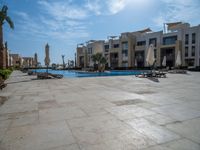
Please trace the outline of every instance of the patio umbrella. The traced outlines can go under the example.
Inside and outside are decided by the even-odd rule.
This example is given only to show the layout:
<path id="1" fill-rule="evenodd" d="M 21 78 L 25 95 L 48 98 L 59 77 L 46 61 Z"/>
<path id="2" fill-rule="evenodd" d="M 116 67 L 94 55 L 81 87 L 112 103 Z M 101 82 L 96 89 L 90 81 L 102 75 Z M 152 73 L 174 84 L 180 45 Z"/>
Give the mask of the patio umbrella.
<path id="1" fill-rule="evenodd" d="M 153 66 L 155 62 L 154 52 L 154 48 L 153 44 L 150 44 L 149 48 L 148 49 L 147 58 L 146 56 L 146 61 L 148 65 L 153 67 Z"/>
<path id="2" fill-rule="evenodd" d="M 165 67 L 166 67 L 166 57 L 165 55 L 162 62 L 162 66 Z"/>
<path id="3" fill-rule="evenodd" d="M 35 53 L 34 58 L 35 67 L 37 67 L 38 59 L 37 53 Z"/>
<path id="4" fill-rule="evenodd" d="M 45 48 L 45 61 L 44 59 L 45 63 L 46 67 L 47 65 L 47 74 L 48 72 L 48 67 L 50 63 L 49 52 L 49 45 L 47 44 Z"/>
<path id="5" fill-rule="evenodd" d="M 176 65 L 177 67 L 181 66 L 182 62 L 181 61 L 181 53 L 179 49 L 178 52 L 176 60 Z"/>
<path id="6" fill-rule="evenodd" d="M 138 65 L 137 63 L 137 59 L 135 59 L 135 67 L 139 66 Z"/>

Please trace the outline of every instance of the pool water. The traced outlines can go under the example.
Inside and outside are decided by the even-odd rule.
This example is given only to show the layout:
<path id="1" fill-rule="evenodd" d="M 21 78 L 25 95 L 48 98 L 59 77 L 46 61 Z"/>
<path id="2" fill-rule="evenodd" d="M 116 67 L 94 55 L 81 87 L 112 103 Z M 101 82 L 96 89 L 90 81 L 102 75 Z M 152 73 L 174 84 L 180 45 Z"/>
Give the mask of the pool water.
<path id="1" fill-rule="evenodd" d="M 70 78 L 79 77 L 93 77 L 108 76 L 120 76 L 135 75 L 141 74 L 141 71 L 132 70 L 126 71 L 109 71 L 98 73 L 100 72 L 84 72 L 71 70 L 67 71 L 69 70 L 54 70 L 48 69 L 49 74 L 50 73 L 57 74 L 61 74 L 65 77 L 72 77 Z M 46 69 L 37 69 L 36 72 L 46 72 Z M 33 71 L 35 71 L 34 69 Z"/>

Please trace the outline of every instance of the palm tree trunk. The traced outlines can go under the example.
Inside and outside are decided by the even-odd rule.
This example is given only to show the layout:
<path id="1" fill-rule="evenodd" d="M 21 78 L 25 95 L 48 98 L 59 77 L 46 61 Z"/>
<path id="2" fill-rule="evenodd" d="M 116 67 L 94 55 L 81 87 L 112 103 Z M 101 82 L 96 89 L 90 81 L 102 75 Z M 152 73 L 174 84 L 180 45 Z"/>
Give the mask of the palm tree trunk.
<path id="1" fill-rule="evenodd" d="M 0 69 L 4 69 L 5 67 L 5 60 L 4 62 L 5 57 L 3 45 L 3 28 L 1 24 L 0 26 Z"/>
<path id="2" fill-rule="evenodd" d="M 0 25 L 0 50 L 3 50 L 3 25 Z"/>

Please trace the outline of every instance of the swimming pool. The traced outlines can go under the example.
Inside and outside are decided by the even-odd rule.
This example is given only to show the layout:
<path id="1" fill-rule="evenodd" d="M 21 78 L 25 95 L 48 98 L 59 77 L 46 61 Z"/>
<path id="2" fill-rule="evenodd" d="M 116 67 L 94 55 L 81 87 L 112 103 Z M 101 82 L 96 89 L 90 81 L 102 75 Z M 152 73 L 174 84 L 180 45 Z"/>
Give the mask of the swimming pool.
<path id="1" fill-rule="evenodd" d="M 71 77 L 69 78 L 80 77 L 98 77 L 103 76 L 101 77 L 106 76 L 123 76 L 134 75 L 141 74 L 141 71 L 134 70 L 122 71 L 109 71 L 98 73 L 100 72 L 85 72 L 70 70 L 54 70 L 48 69 L 49 74 L 50 73 L 57 74 L 61 74 L 65 77 Z M 36 72 L 46 72 L 46 69 L 37 69 Z M 34 69 L 33 71 L 35 71 Z"/>

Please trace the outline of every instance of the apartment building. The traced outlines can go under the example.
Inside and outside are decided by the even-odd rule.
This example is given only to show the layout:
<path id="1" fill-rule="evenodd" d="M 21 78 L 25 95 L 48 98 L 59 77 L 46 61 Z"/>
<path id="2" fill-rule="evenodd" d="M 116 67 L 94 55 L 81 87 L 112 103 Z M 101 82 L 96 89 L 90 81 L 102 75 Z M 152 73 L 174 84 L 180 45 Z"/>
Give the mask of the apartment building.
<path id="1" fill-rule="evenodd" d="M 166 57 L 166 64 L 170 67 L 174 67 L 178 51 L 180 51 L 182 60 L 182 66 L 193 67 L 200 66 L 200 25 L 191 27 L 188 23 L 177 22 L 175 23 L 166 23 L 167 30 L 154 32 L 149 28 L 143 30 L 132 32 L 121 33 L 120 37 L 112 37 L 105 41 L 92 41 L 81 46 L 82 47 L 77 47 L 77 67 L 88 67 L 93 65 L 91 58 L 92 55 L 98 52 L 102 53 L 107 59 L 108 65 L 111 69 L 119 68 L 138 67 L 147 67 L 148 65 L 146 62 L 147 50 L 150 44 L 154 44 L 154 53 L 156 60 L 156 64 L 158 67 L 162 66 L 162 62 L 165 55 Z"/>
<path id="2" fill-rule="evenodd" d="M 101 40 L 96 41 L 93 40 L 86 42 L 86 46 L 82 44 L 79 46 L 77 46 L 77 67 L 85 68 L 88 67 L 93 67 L 94 62 L 92 60 L 92 55 L 96 54 L 97 53 L 102 53 L 103 55 L 104 49 L 104 42 L 105 41 Z"/>
<path id="3" fill-rule="evenodd" d="M 21 56 L 18 54 L 10 54 L 9 57 L 10 55 L 9 62 L 10 66 L 19 67 L 21 66 Z"/>
<path id="4" fill-rule="evenodd" d="M 32 57 L 22 57 L 21 66 L 26 68 L 30 67 L 34 67 L 34 58 Z"/>

